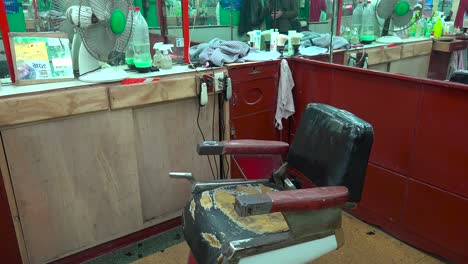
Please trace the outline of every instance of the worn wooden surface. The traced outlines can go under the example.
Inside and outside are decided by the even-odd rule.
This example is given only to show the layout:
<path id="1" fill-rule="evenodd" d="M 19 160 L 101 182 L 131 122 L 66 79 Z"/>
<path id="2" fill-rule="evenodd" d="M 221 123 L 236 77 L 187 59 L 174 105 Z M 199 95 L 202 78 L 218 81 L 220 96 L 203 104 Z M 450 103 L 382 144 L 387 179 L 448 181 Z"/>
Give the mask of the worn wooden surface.
<path id="1" fill-rule="evenodd" d="M 212 179 L 212 174 L 206 156 L 199 156 L 196 152 L 196 144 L 202 141 L 202 137 L 198 129 L 196 121 L 197 117 L 198 101 L 193 100 L 185 100 L 138 109 L 134 111 L 135 123 L 136 145 L 143 216 L 144 222 L 162 216 L 184 207 L 191 195 L 190 186 L 186 180 L 174 179 L 168 177 L 169 172 L 192 172 L 197 179 Z M 214 96 L 209 97 L 209 106 L 200 109 L 200 124 L 207 140 L 212 140 L 213 114 L 213 104 Z M 216 112 L 215 119 L 215 139 L 218 139 L 218 116 Z M 213 171 L 215 169 L 214 158 L 212 160 Z M 219 169 L 218 156 L 217 161 Z"/>
<path id="2" fill-rule="evenodd" d="M 389 72 L 393 73 L 397 73 L 423 78 L 427 78 L 429 66 L 430 58 L 430 53 L 425 55 L 403 58 L 401 60 L 395 61 L 390 64 Z"/>
<path id="3" fill-rule="evenodd" d="M 7 96 L 0 97 L 0 127 L 39 121 L 56 118 L 61 118 L 81 114 L 112 109 L 118 109 L 136 107 L 151 104 L 191 98 L 196 97 L 198 92 L 197 84 L 199 78 L 206 74 L 211 74 L 221 72 L 227 72 L 225 68 L 208 69 L 197 72 L 191 72 L 160 76 L 161 80 L 157 82 L 141 84 L 127 85 L 122 85 L 119 83 L 115 83 L 104 85 L 93 85 L 85 88 L 81 87 L 77 87 L 72 89 L 58 89 L 39 92 Z"/>
<path id="4" fill-rule="evenodd" d="M 168 175 L 170 171 L 190 171 L 199 179 L 211 179 L 212 175 L 207 158 L 198 156 L 195 145 L 203 140 L 197 126 L 198 100 L 193 98 L 139 108 L 97 112 L 69 118 L 25 125 L 3 129 L 2 134 L 5 144 L 5 151 L 11 173 L 12 195 L 11 202 L 17 203 L 17 210 L 21 221 L 16 230 L 24 234 L 24 241 L 30 263 L 42 263 L 62 257 L 178 216 L 190 197 L 190 185 L 188 181 L 171 179 Z M 214 124 L 214 139 L 218 139 L 218 110 L 213 114 L 215 96 L 210 95 L 209 106 L 200 109 L 200 125 L 207 140 L 211 140 Z M 213 169 L 216 173 L 213 157 L 212 160 Z M 219 169 L 219 157 L 216 161 Z"/>
<path id="5" fill-rule="evenodd" d="M 191 98 L 197 96 L 198 90 L 197 86 L 198 80 L 196 80 L 204 74 L 212 74 L 212 71 L 207 71 L 200 73 L 187 73 L 164 77 L 160 81 L 137 85 L 115 86 L 109 88 L 110 105 L 112 109 L 124 108 L 169 101 Z M 218 69 L 213 72 L 221 72 L 226 71 L 223 69 Z"/>
<path id="6" fill-rule="evenodd" d="M 404 44 L 406 45 L 402 45 L 401 54 L 401 58 L 406 58 L 410 57 L 426 55 L 431 53 L 432 51 L 432 46 L 433 42 L 431 40 L 427 41 L 419 42 Z M 419 64 L 414 64 L 417 65 Z"/>
<path id="7" fill-rule="evenodd" d="M 102 86 L 97 86 L 92 88 L 59 91 L 14 97 L 0 99 L 0 126 L 4 126 L 43 120 L 60 117 L 68 116 L 97 111 L 106 110 L 109 108 L 106 87 Z"/>
<path id="8" fill-rule="evenodd" d="M 374 65 L 392 61 L 399 60 L 401 55 L 401 46 L 395 46 L 397 47 L 387 48 L 380 47 L 366 51 L 368 54 L 368 65 Z"/>
<path id="9" fill-rule="evenodd" d="M 105 241 L 112 235 L 125 233 L 143 224 L 140 202 L 137 165 L 134 144 L 134 131 L 132 123 L 132 110 L 96 113 L 66 120 L 49 122 L 35 125 L 6 130 L 2 132 L 24 236 L 31 263 L 43 263 L 69 252 Z"/>

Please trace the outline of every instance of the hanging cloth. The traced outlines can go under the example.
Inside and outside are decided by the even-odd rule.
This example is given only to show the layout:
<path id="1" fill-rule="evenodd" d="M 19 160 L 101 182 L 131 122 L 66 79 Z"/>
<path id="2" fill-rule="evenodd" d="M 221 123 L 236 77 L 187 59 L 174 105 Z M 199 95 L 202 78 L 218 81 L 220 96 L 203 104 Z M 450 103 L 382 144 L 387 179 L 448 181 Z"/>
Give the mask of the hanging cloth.
<path id="1" fill-rule="evenodd" d="M 279 130 L 283 130 L 282 119 L 286 119 L 295 113 L 294 99 L 293 98 L 292 90 L 295 84 L 293 79 L 292 74 L 287 61 L 283 59 L 280 66 L 280 77 L 278 89 L 277 103 L 277 107 L 275 117 L 275 127 Z"/>

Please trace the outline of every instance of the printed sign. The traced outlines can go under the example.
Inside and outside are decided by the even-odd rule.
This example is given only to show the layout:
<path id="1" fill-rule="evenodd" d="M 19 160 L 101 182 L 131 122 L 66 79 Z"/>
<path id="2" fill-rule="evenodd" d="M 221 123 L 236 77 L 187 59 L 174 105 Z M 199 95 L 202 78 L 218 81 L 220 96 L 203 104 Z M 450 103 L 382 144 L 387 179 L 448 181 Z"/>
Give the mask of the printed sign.
<path id="1" fill-rule="evenodd" d="M 49 36 L 45 33 L 41 34 L 36 33 L 34 36 L 29 36 L 24 34 L 17 33 L 10 37 L 14 58 L 16 74 L 16 78 L 18 82 L 31 81 L 30 83 L 39 83 L 49 81 L 55 81 L 74 78 L 73 70 L 73 66 L 69 44 L 69 39 L 65 36 Z"/>

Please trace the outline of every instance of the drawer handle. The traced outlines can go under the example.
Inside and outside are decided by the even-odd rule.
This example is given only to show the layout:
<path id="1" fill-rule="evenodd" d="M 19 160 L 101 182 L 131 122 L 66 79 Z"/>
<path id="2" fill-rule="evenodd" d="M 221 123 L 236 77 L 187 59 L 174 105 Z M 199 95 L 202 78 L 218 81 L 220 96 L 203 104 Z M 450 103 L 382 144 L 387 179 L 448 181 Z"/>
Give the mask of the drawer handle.
<path id="1" fill-rule="evenodd" d="M 231 98 L 231 102 L 233 106 L 236 106 L 237 102 L 237 96 L 233 93 Z"/>
<path id="2" fill-rule="evenodd" d="M 253 70 L 253 71 L 248 74 L 251 75 L 256 75 L 261 74 L 261 71 L 257 70 Z"/>

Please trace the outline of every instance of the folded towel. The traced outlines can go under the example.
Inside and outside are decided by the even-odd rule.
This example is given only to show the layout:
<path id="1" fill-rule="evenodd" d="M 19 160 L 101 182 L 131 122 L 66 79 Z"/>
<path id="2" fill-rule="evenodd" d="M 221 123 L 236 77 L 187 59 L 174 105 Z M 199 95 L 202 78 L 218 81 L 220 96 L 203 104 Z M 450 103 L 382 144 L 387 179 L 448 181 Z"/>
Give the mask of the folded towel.
<path id="1" fill-rule="evenodd" d="M 199 61 L 203 63 L 209 61 L 213 64 L 217 66 L 222 66 L 226 63 L 231 63 L 237 61 L 248 54 L 251 49 L 249 45 L 240 41 L 224 41 L 218 39 L 210 41 L 209 46 L 202 51 L 199 56 Z"/>
<path id="2" fill-rule="evenodd" d="M 294 99 L 293 98 L 292 90 L 295 84 L 293 79 L 292 74 L 287 61 L 283 59 L 281 62 L 280 71 L 280 77 L 278 89 L 277 103 L 277 107 L 275 117 L 275 127 L 279 130 L 283 130 L 282 122 L 282 118 L 286 119 L 295 113 Z"/>
<path id="3" fill-rule="evenodd" d="M 323 34 L 321 37 L 312 39 L 311 42 L 312 40 L 313 45 L 320 47 L 327 48 L 330 46 L 330 40 L 331 42 L 330 34 L 326 33 L 328 34 Z M 345 38 L 338 36 L 334 36 L 333 39 L 333 49 L 339 49 L 343 48 L 347 49 L 350 47 L 349 43 Z"/>

